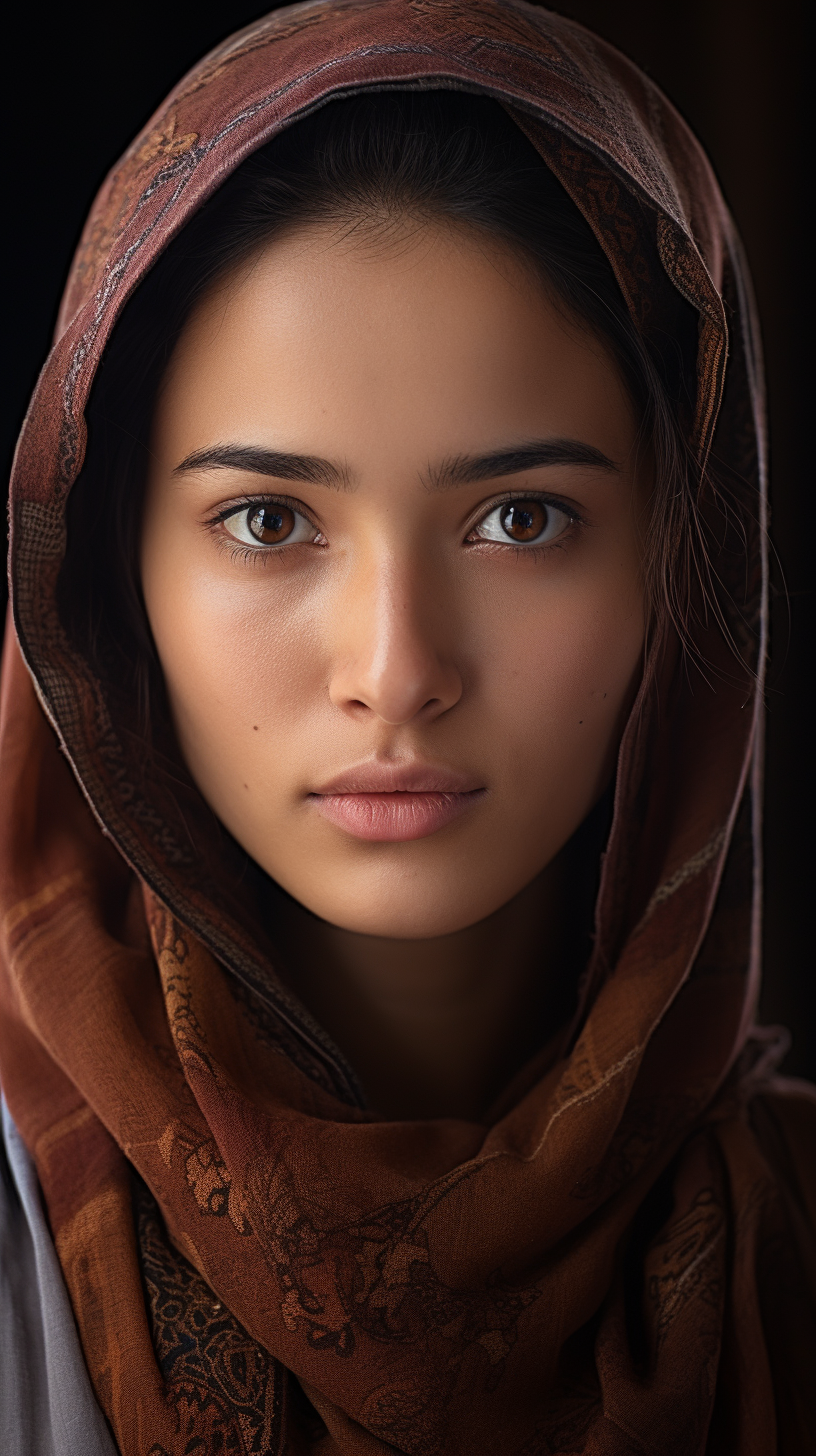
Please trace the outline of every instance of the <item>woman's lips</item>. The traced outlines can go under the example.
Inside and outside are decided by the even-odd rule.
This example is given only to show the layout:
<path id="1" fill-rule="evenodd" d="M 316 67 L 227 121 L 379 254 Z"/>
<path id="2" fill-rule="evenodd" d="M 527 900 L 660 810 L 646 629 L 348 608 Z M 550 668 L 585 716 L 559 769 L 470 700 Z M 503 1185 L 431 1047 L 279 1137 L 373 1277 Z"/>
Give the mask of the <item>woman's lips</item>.
<path id="1" fill-rule="evenodd" d="M 308 796 L 324 817 L 356 838 L 369 841 L 402 842 L 423 838 L 447 826 L 483 797 L 485 790 L 469 777 L 450 770 L 418 765 L 397 765 L 374 763 L 360 766 L 343 774 Z"/>

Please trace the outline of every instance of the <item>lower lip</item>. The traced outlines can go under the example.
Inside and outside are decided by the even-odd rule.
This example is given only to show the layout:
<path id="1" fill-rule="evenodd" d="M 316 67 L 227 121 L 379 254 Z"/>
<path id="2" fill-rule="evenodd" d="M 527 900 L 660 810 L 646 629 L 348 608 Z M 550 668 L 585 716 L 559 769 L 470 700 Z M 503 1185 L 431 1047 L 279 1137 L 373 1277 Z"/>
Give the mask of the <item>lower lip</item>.
<path id="1" fill-rule="evenodd" d="M 458 818 L 483 797 L 484 789 L 470 792 L 407 792 L 310 795 L 320 813 L 332 823 L 358 839 L 381 842 L 403 842 L 427 837 L 445 827 Z"/>

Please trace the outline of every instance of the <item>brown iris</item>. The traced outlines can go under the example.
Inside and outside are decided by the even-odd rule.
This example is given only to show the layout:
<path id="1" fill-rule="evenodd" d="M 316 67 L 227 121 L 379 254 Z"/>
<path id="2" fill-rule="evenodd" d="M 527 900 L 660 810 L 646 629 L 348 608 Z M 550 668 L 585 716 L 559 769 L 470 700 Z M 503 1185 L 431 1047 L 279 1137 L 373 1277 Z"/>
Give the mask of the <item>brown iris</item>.
<path id="1" fill-rule="evenodd" d="M 537 538 L 546 528 L 548 513 L 546 505 L 536 500 L 523 500 L 510 502 L 502 509 L 500 518 L 503 531 L 513 540 L 521 542 L 528 542 Z"/>
<path id="2" fill-rule="evenodd" d="M 247 512 L 247 521 L 250 534 L 262 544 L 277 544 L 291 535 L 295 525 L 295 513 L 284 504 L 262 505 Z"/>

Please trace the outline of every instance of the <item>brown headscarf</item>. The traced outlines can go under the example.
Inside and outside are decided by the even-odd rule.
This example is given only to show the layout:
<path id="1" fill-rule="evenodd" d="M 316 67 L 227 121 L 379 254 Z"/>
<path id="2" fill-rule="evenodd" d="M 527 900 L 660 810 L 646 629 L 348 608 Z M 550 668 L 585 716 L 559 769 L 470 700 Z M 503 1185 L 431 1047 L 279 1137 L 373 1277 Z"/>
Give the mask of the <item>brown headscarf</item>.
<path id="1" fill-rule="evenodd" d="M 811 1446 L 816 1348 L 816 1097 L 812 1088 L 774 1077 L 774 1039 L 753 1029 L 759 956 L 759 801 L 765 608 L 762 390 L 748 286 L 732 224 L 703 153 L 671 105 L 627 60 L 571 22 L 516 0 L 315 0 L 273 13 L 226 42 L 186 76 L 106 181 L 89 218 L 16 458 L 12 495 L 12 620 L 3 665 L 0 862 L 0 1072 L 9 1107 L 34 1158 L 94 1388 L 124 1456 L 192 1452 L 536 1456 L 540 1453 L 802 1453 Z M 714 563 L 736 603 L 729 626 L 745 664 L 701 618 L 691 626 L 700 660 L 656 648 L 620 750 L 613 826 L 604 865 L 583 1008 L 570 1049 L 490 1126 L 452 1120 L 390 1124 L 365 1108 L 345 1060 L 274 973 L 272 950 L 232 884 L 217 841 L 135 757 L 125 708 L 69 646 L 55 606 L 67 494 L 83 463 L 87 393 L 118 313 L 170 238 L 244 157 L 319 102 L 369 86 L 459 87 L 497 97 L 522 126 L 596 231 L 643 335 L 661 327 L 662 308 L 678 292 L 699 314 L 695 451 L 716 453 L 748 523 L 741 547 Z"/>

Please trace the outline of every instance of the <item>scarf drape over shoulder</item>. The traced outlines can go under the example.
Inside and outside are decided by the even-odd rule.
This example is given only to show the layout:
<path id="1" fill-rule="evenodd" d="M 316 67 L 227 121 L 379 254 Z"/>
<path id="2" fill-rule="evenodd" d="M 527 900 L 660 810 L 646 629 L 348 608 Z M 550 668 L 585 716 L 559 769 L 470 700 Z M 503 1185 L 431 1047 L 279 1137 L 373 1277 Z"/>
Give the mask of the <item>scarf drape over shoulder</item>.
<path id="1" fill-rule="evenodd" d="M 759 965 L 759 807 L 765 623 L 763 401 L 755 328 L 741 251 L 711 169 L 689 129 L 653 84 L 610 47 L 571 22 L 517 0 L 318 0 L 278 11 L 223 43 L 181 82 L 110 175 L 95 202 L 67 285 L 56 337 L 27 416 L 12 477 L 12 615 L 3 662 L 0 762 L 0 1078 L 13 1117 L 34 1160 L 93 1386 L 123 1455 L 310 1451 L 366 1456 L 536 1456 L 540 1453 L 804 1453 L 813 1434 L 816 1102 L 812 1088 L 776 1077 L 774 1038 L 753 1028 Z M 455 1120 L 389 1124 L 364 1107 L 351 1068 L 276 975 L 273 950 L 245 906 L 203 817 L 137 760 L 125 708 L 68 643 L 55 603 L 67 498 L 87 448 L 83 410 L 108 337 L 126 301 L 168 242 L 244 157 L 314 106 L 369 86 L 458 87 L 496 97 L 522 127 L 593 227 L 644 337 L 659 332 L 678 294 L 697 311 L 699 348 L 692 450 L 726 469 L 747 530 L 714 565 L 731 599 L 731 647 L 701 615 L 690 625 L 696 654 L 654 654 L 620 749 L 613 825 L 603 868 L 583 1011 L 569 1052 L 490 1127 Z"/>

